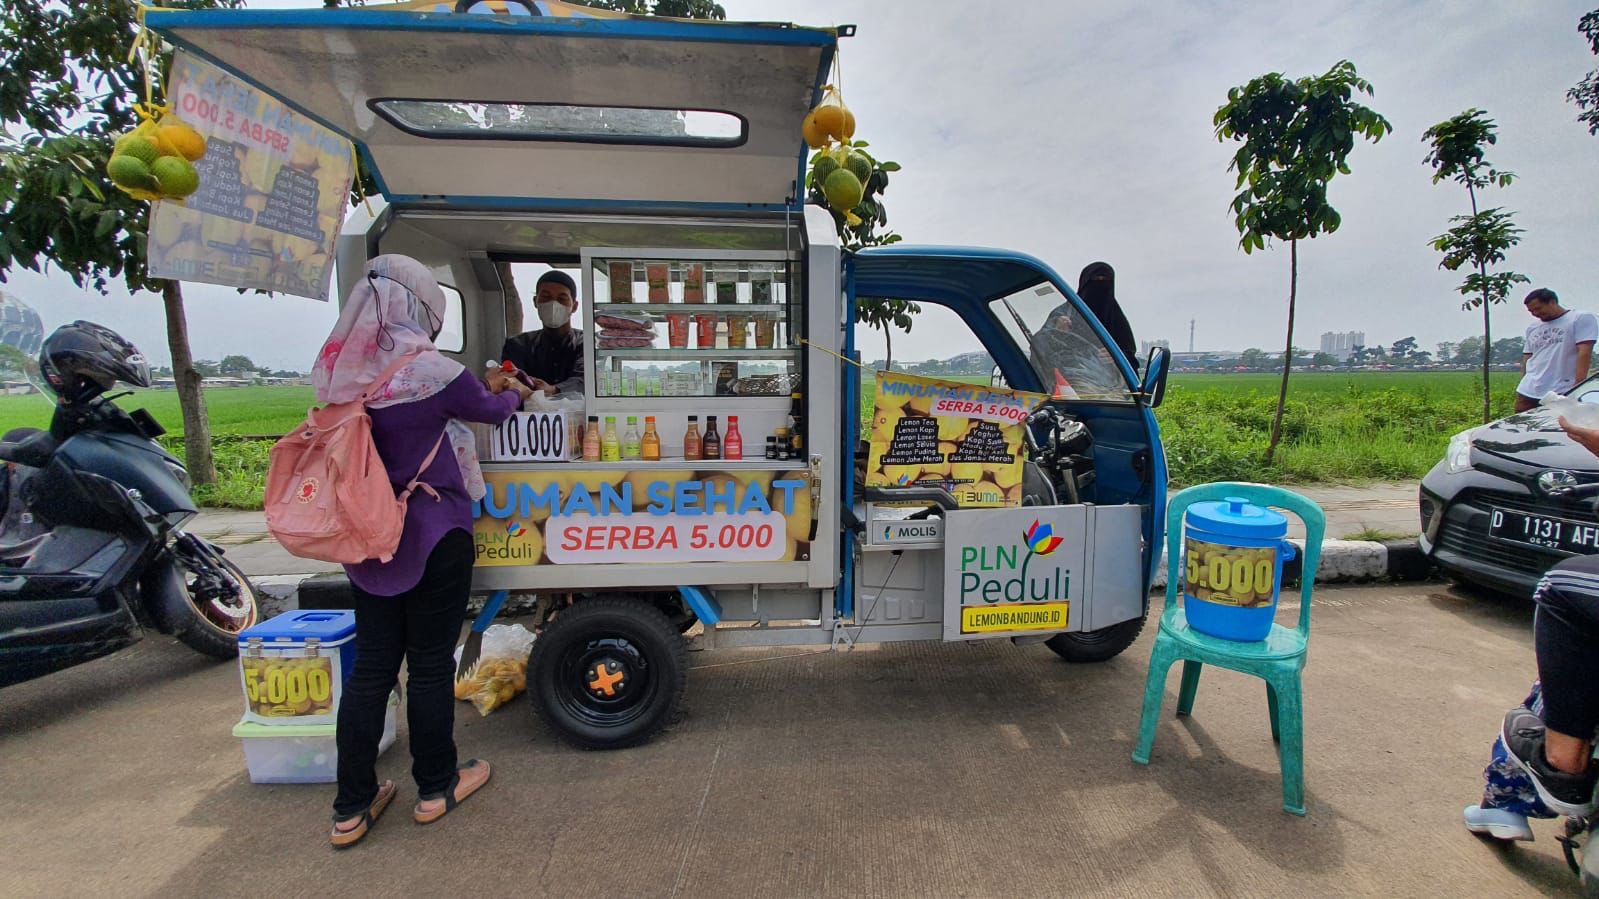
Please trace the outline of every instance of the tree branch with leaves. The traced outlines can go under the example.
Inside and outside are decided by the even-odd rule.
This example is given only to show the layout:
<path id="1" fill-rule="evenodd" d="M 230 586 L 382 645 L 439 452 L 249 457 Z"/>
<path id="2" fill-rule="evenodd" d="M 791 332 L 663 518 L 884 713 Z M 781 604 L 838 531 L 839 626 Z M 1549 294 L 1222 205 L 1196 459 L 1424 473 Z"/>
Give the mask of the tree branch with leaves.
<path id="1" fill-rule="evenodd" d="M 1440 267 L 1452 272 L 1468 266 L 1472 273 L 1456 289 L 1467 298 L 1462 304 L 1462 309 L 1482 308 L 1483 320 L 1482 358 L 1483 423 L 1492 421 L 1490 371 L 1492 346 L 1490 312 L 1493 305 L 1503 303 L 1514 285 L 1529 280 L 1516 272 L 1489 273 L 1489 268 L 1505 261 L 1507 251 L 1519 243 L 1522 230 L 1513 225 L 1513 214 L 1498 207 L 1479 211 L 1477 191 L 1511 185 L 1515 173 L 1496 169 L 1486 160 L 1486 149 L 1497 142 L 1497 126 L 1482 109 L 1472 108 L 1428 128 L 1422 139 L 1430 145 L 1424 162 L 1433 169 L 1433 184 L 1447 179 L 1466 186 L 1472 214 L 1452 217 L 1452 228 L 1430 241 L 1433 248 L 1444 254 Z"/>
<path id="2" fill-rule="evenodd" d="M 1347 159 L 1358 137 L 1377 142 L 1393 128 L 1383 116 L 1354 100 L 1356 94 L 1372 95 L 1371 83 L 1359 77 L 1352 62 L 1342 60 L 1322 75 L 1290 79 L 1273 72 L 1228 90 L 1228 100 L 1216 111 L 1213 120 L 1218 141 L 1234 140 L 1240 144 L 1228 168 L 1236 173 L 1236 195 L 1230 205 L 1240 237 L 1239 245 L 1247 255 L 1273 239 L 1290 243 L 1290 285 L 1285 346 L 1278 399 L 1264 462 L 1270 465 L 1279 442 L 1291 367 L 1297 297 L 1298 241 L 1338 230 L 1342 219 L 1327 199 L 1327 186 L 1338 174 L 1350 174 Z"/>

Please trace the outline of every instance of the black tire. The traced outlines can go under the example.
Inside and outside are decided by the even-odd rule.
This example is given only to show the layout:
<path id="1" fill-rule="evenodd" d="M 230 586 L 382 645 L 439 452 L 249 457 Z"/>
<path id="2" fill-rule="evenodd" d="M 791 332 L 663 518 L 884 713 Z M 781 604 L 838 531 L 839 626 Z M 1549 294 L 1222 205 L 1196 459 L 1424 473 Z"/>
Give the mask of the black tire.
<path id="1" fill-rule="evenodd" d="M 1145 615 L 1094 631 L 1058 634 L 1046 641 L 1046 645 L 1065 661 L 1073 663 L 1094 663 L 1107 661 L 1123 652 L 1136 640 L 1144 625 L 1147 615 L 1147 609 Z"/>
<path id="2" fill-rule="evenodd" d="M 585 750 L 629 748 L 649 741 L 670 722 L 686 686 L 687 648 L 674 623 L 659 609 L 643 601 L 607 597 L 581 601 L 561 613 L 543 631 L 530 652 L 527 680 L 532 706 L 539 718 L 569 744 Z M 614 679 L 595 687 L 601 678 Z"/>
<path id="3" fill-rule="evenodd" d="M 194 577 L 176 556 L 170 557 L 166 571 L 145 587 L 161 591 L 153 604 L 162 629 L 171 633 L 181 642 L 200 653 L 222 660 L 238 658 L 238 633 L 260 621 L 258 596 L 247 576 L 230 560 L 217 553 L 213 563 L 219 565 L 227 577 L 240 591 L 236 599 L 205 600 L 195 596 L 193 590 L 198 586 Z"/>

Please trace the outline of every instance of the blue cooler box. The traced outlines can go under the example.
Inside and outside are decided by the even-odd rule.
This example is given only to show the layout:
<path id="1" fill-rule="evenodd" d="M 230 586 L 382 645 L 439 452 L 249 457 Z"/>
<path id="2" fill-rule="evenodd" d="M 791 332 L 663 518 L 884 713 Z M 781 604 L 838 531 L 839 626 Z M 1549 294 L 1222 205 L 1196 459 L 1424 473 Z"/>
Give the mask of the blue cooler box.
<path id="1" fill-rule="evenodd" d="M 1288 520 L 1281 514 L 1234 496 L 1218 502 L 1196 503 L 1188 508 L 1185 519 L 1183 573 L 1184 608 L 1188 624 L 1195 630 L 1214 637 L 1245 642 L 1264 640 L 1271 630 L 1279 598 L 1282 564 L 1295 556 L 1295 547 L 1285 539 Z"/>
<path id="2" fill-rule="evenodd" d="M 352 610 L 293 610 L 240 632 L 238 639 L 241 680 L 245 701 L 244 722 L 266 725 L 334 725 L 344 682 L 352 674 L 355 658 L 355 617 Z"/>

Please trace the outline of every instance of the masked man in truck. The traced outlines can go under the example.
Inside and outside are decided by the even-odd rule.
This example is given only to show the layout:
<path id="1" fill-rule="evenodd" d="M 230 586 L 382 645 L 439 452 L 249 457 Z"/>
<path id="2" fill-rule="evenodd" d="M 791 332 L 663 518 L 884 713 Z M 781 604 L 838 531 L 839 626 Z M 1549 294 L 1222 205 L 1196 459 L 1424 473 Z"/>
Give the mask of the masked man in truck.
<path id="1" fill-rule="evenodd" d="M 583 394 L 585 374 L 582 347 L 582 332 L 571 325 L 571 317 L 577 306 L 575 281 L 559 270 L 551 270 L 540 277 L 535 288 L 535 306 L 542 328 L 509 337 L 502 346 L 501 359 L 515 365 L 530 386 L 550 396 Z"/>

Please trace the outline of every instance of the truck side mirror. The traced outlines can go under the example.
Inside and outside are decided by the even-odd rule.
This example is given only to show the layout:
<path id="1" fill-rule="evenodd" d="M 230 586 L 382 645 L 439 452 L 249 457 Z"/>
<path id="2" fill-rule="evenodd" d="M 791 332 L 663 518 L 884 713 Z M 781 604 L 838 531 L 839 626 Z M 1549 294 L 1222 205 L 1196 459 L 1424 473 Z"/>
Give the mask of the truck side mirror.
<path id="1" fill-rule="evenodd" d="M 1158 407 L 1163 399 L 1170 366 L 1171 351 L 1165 347 L 1157 346 L 1150 349 L 1146 364 L 1140 390 L 1143 403 L 1152 409 Z"/>

